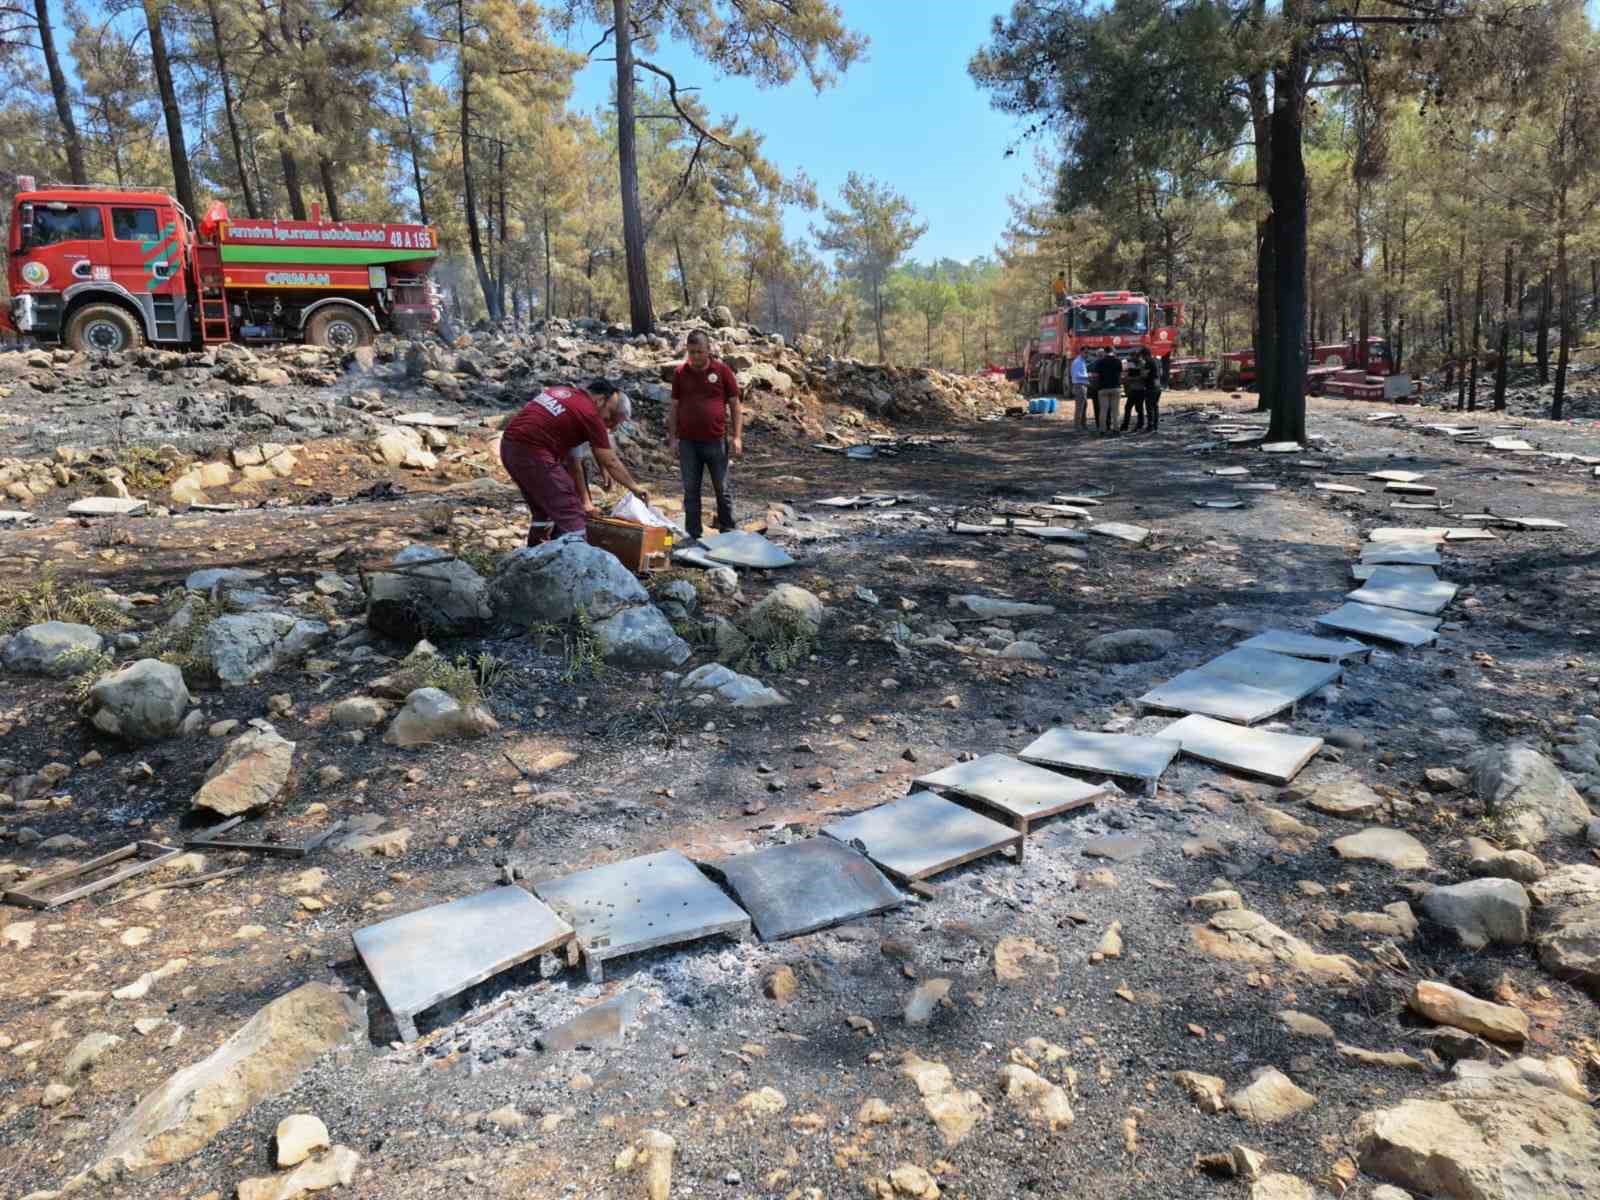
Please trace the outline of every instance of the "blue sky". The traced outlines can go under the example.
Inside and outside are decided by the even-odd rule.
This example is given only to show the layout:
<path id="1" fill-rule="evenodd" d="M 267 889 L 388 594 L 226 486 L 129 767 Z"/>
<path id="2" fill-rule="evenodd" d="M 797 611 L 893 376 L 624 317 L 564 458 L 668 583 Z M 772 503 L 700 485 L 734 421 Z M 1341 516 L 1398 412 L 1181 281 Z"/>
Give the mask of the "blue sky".
<path id="1" fill-rule="evenodd" d="M 738 116 L 741 124 L 765 135 L 765 155 L 787 173 L 802 168 L 816 184 L 820 199 L 836 203 L 840 186 L 851 169 L 879 178 L 907 197 L 929 228 L 911 253 L 923 262 L 943 256 L 962 260 L 991 253 L 1009 217 L 1007 195 L 1022 191 L 1032 155 L 1030 146 L 1007 159 L 1003 152 L 1016 141 L 1016 123 L 993 109 L 965 72 L 968 58 L 987 39 L 991 17 L 1009 7 L 1008 0 L 853 0 L 842 4 L 849 26 L 871 39 L 866 58 L 851 67 L 838 84 L 817 96 L 803 80 L 779 89 L 761 89 L 740 78 L 716 79 L 711 69 L 682 48 L 666 42 L 651 59 L 675 74 L 680 86 L 702 85 L 701 99 L 713 114 Z M 615 63 L 593 63 L 578 75 L 573 105 L 587 109 L 609 103 Z M 821 214 L 796 211 L 786 216 L 790 237 L 802 236 Z M 585 51 L 597 35 L 588 29 L 572 38 L 574 48 Z"/>

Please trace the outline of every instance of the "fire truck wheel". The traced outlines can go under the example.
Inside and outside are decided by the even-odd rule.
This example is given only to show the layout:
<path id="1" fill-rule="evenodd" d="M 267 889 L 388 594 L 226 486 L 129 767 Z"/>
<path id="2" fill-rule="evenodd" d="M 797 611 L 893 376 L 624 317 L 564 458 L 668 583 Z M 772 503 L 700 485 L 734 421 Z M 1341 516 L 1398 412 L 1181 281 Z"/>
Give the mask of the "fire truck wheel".
<path id="1" fill-rule="evenodd" d="M 361 346 L 369 345 L 374 340 L 370 323 L 360 311 L 345 305 L 331 305 L 316 312 L 305 325 L 305 341 L 317 346 L 338 351 L 349 351 Z"/>
<path id="2" fill-rule="evenodd" d="M 65 343 L 70 349 L 92 353 L 112 353 L 128 351 L 139 347 L 144 340 L 136 319 L 125 310 L 114 304 L 91 304 L 79 310 L 69 319 L 65 333 Z"/>

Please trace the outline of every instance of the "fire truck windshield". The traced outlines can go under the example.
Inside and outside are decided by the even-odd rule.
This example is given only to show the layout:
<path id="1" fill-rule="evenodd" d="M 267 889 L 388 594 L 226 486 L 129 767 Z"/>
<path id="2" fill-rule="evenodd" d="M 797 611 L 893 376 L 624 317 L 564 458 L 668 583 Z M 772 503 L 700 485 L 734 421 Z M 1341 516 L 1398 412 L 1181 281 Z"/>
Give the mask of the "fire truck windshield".
<path id="1" fill-rule="evenodd" d="M 1144 303 L 1079 306 L 1074 311 L 1074 332 L 1086 336 L 1144 334 L 1148 327 L 1148 309 Z"/>

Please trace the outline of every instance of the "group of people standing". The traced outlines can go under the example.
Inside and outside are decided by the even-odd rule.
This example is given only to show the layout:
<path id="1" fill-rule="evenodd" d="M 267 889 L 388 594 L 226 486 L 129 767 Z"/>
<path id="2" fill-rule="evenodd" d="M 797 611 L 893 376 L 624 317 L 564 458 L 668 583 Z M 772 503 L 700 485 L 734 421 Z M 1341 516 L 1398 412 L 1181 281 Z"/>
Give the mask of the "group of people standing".
<path id="1" fill-rule="evenodd" d="M 1161 361 L 1143 346 L 1127 362 L 1108 347 L 1091 361 L 1088 351 L 1080 347 L 1071 361 L 1069 380 L 1074 405 L 1075 427 L 1087 429 L 1088 405 L 1092 398 L 1095 430 L 1103 436 L 1129 431 L 1153 433 L 1157 432 L 1162 384 Z M 1125 392 L 1127 401 L 1119 429 L 1116 418 Z"/>

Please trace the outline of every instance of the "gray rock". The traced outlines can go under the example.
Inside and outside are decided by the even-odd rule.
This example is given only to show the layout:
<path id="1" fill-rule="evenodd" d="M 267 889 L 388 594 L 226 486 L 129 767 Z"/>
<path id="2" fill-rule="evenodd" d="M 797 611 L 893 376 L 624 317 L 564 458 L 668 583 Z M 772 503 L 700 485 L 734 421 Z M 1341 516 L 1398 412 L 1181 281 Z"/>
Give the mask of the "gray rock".
<path id="1" fill-rule="evenodd" d="M 1477 950 L 1490 944 L 1521 945 L 1528 940 L 1531 902 L 1523 886 L 1512 879 L 1480 878 L 1454 885 L 1434 888 L 1421 902 L 1424 911 L 1431 920 L 1453 930 L 1466 947 Z"/>
<path id="2" fill-rule="evenodd" d="M 718 663 L 703 665 L 688 673 L 679 683 L 679 687 L 687 691 L 715 694 L 731 708 L 759 708 L 785 705 L 789 702 L 783 695 L 754 678 L 737 673 Z"/>
<path id="3" fill-rule="evenodd" d="M 928 1024 L 941 1001 L 946 997 L 951 987 L 951 979 L 935 978 L 921 981 L 910 993 L 903 1008 L 903 1018 L 908 1025 L 918 1026 Z"/>
<path id="4" fill-rule="evenodd" d="M 805 589 L 789 584 L 780 584 L 752 608 L 746 625 L 753 635 L 758 637 L 800 632 L 809 637 L 815 637 L 822 627 L 824 620 L 824 608 L 819 598 Z"/>
<path id="5" fill-rule="evenodd" d="M 1590 819 L 1585 828 L 1585 838 L 1589 846 L 1600 848 L 1600 817 Z"/>
<path id="6" fill-rule="evenodd" d="M 256 612 L 222 616 L 211 622 L 203 636 L 203 650 L 217 679 L 224 685 L 237 685 L 247 683 L 298 659 L 328 636 L 330 628 L 324 623 L 302 619 L 285 612 Z"/>
<path id="7" fill-rule="evenodd" d="M 380 699 L 358 695 L 345 698 L 335 705 L 330 714 L 330 720 L 335 724 L 347 729 L 371 728 L 380 724 L 387 718 L 388 708 Z"/>
<path id="8" fill-rule="evenodd" d="M 439 688 L 417 688 L 408 694 L 405 705 L 385 732 L 383 740 L 390 745 L 411 746 L 483 735 L 498 728 L 498 724 L 486 710 L 479 706 L 465 706 Z"/>
<path id="9" fill-rule="evenodd" d="M 502 559 L 490 584 L 490 600 L 495 616 L 526 627 L 539 622 L 562 622 L 572 619 L 581 608 L 592 620 L 600 621 L 624 609 L 649 603 L 645 589 L 615 556 L 584 541 L 575 533 L 535 547 L 519 549 Z"/>
<path id="10" fill-rule="evenodd" d="M 1466 844 L 1469 874 L 1478 877 L 1491 877 L 1515 880 L 1524 884 L 1533 883 L 1543 878 L 1546 873 L 1545 864 L 1533 854 L 1520 850 L 1503 850 L 1482 839 L 1469 837 Z"/>
<path id="11" fill-rule="evenodd" d="M 122 1043 L 122 1038 L 106 1032 L 92 1032 L 83 1036 L 69 1053 L 62 1067 L 62 1074 L 68 1078 L 91 1070 L 111 1049 Z"/>
<path id="12" fill-rule="evenodd" d="M 220 584 L 226 587 L 235 587 L 265 578 L 265 573 L 258 570 L 239 568 L 207 568 L 191 572 L 185 581 L 185 588 L 190 591 L 209 594 Z"/>
<path id="13" fill-rule="evenodd" d="M 143 659 L 97 680 L 90 689 L 85 711 L 96 728 L 106 733 L 132 740 L 153 740 L 172 736 L 178 732 L 191 699 L 180 669 L 174 665 L 154 659 Z"/>
<path id="14" fill-rule="evenodd" d="M 1588 806 L 1551 761 L 1529 747 L 1515 744 L 1489 747 L 1471 759 L 1474 789 L 1501 833 L 1501 839 L 1513 848 L 1531 849 L 1554 837 L 1570 837 L 1582 834 L 1592 816 Z"/>
<path id="15" fill-rule="evenodd" d="M 723 305 L 717 305 L 711 311 L 711 319 L 717 327 L 722 328 L 732 326 L 734 322 L 734 316 L 730 307 Z"/>
<path id="16" fill-rule="evenodd" d="M 1053 606 L 1001 599 L 972 594 L 949 596 L 948 603 L 950 607 L 960 608 L 977 617 L 992 619 L 1045 616 L 1054 614 L 1056 610 Z"/>
<path id="17" fill-rule="evenodd" d="M 1367 744 L 1366 737 L 1360 731 L 1348 726 L 1334 726 L 1326 730 L 1322 735 L 1327 744 L 1348 750 L 1357 751 L 1365 749 Z"/>
<path id="18" fill-rule="evenodd" d="M 636 670 L 650 670 L 680 666 L 691 656 L 691 648 L 674 630 L 663 614 L 651 605 L 646 604 L 623 610 L 591 627 L 604 659 L 609 665 Z"/>
<path id="19" fill-rule="evenodd" d="M 999 651 L 998 658 L 1029 661 L 1045 661 L 1047 656 L 1041 646 L 1037 642 L 1022 640 L 1010 642 Z"/>
<path id="20" fill-rule="evenodd" d="M 1164 657 L 1177 643 L 1177 634 L 1161 629 L 1130 629 L 1101 635 L 1086 643 L 1083 652 L 1086 657 L 1098 662 L 1119 663 L 1136 663 L 1154 661 Z"/>
<path id="21" fill-rule="evenodd" d="M 731 597 L 737 595 L 740 589 L 739 577 L 735 569 L 727 566 L 715 566 L 706 570 L 705 577 L 709 585 L 720 595 Z"/>
<path id="22" fill-rule="evenodd" d="M 381 572 L 368 577 L 367 627 L 378 633 L 411 642 L 420 637 L 462 636 L 481 631 L 493 619 L 488 582 L 466 562 L 457 559 L 413 568 L 407 573 Z M 397 566 L 441 557 L 445 552 L 426 545 L 410 545 L 394 557 Z"/>
<path id="23" fill-rule="evenodd" d="M 698 594 L 693 584 L 684 578 L 672 581 L 662 588 L 660 594 L 662 600 L 675 602 L 683 607 L 686 612 L 692 613 L 698 605 Z"/>
<path id="24" fill-rule="evenodd" d="M 712 637 L 717 659 L 724 663 L 736 662 L 743 658 L 750 646 L 750 639 L 728 618 L 719 615 L 711 617 L 712 629 Z"/>
<path id="25" fill-rule="evenodd" d="M 1542 929 L 1535 940 L 1540 963 L 1558 978 L 1580 984 L 1600 998 L 1600 901 L 1565 907 Z"/>
<path id="26" fill-rule="evenodd" d="M 0 660 L 6 669 L 20 673 L 63 677 L 79 672 L 86 657 L 100 652 L 105 640 L 90 626 L 51 620 L 23 628 L 6 641 Z"/>

